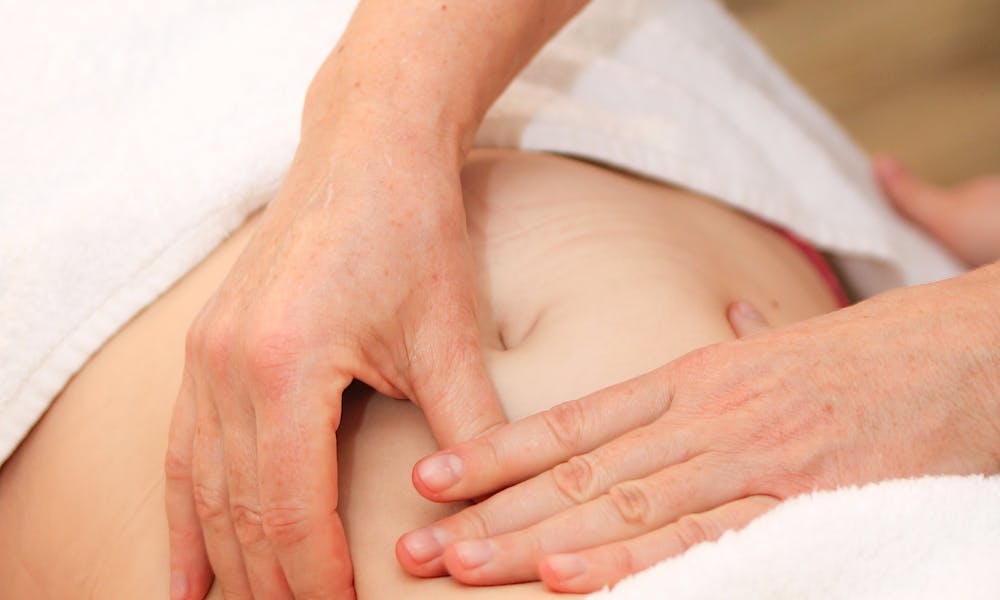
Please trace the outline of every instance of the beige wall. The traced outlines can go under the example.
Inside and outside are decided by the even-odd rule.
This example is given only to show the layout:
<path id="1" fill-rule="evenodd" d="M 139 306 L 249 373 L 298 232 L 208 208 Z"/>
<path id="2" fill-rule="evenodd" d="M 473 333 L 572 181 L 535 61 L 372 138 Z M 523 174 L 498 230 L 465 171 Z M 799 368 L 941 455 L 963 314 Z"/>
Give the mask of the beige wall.
<path id="1" fill-rule="evenodd" d="M 831 111 L 865 149 L 895 153 L 924 175 L 945 183 L 987 171 L 1000 172 L 1000 0 L 726 0 L 726 4 L 803 86 Z"/>

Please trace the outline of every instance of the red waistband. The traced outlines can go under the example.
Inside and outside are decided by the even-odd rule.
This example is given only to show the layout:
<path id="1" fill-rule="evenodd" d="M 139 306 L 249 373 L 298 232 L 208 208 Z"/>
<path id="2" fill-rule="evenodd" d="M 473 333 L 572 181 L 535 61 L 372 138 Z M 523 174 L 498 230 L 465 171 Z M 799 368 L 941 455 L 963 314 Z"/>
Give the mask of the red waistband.
<path id="1" fill-rule="evenodd" d="M 852 304 L 838 277 L 826 259 L 812 244 L 783 228 L 772 225 L 773 229 L 797 247 L 815 268 L 820 276 L 827 285 L 837 302 L 839 307 L 843 308 Z"/>

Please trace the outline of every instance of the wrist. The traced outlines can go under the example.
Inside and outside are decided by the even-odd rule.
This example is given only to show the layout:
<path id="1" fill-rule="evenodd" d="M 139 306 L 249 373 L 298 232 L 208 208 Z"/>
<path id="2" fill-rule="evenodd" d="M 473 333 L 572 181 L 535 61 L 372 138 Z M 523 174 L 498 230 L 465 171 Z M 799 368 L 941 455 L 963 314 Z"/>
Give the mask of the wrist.
<path id="1" fill-rule="evenodd" d="M 460 178 L 464 155 L 454 137 L 374 107 L 355 105 L 349 110 L 312 121 L 304 127 L 292 164 L 273 204 L 284 206 L 316 205 L 326 208 L 333 205 L 327 202 L 315 203 L 315 198 L 325 198 L 332 192 L 349 197 L 353 207 L 370 206 L 380 211 L 395 210 L 416 210 L 427 217 L 464 214 Z"/>
<path id="2" fill-rule="evenodd" d="M 467 103 L 447 96 L 440 86 L 427 78 L 418 81 L 409 77 L 380 78 L 360 75 L 354 65 L 358 62 L 334 53 L 320 69 L 307 90 L 302 117 L 302 136 L 323 137 L 333 130 L 351 135 L 350 128 L 355 128 L 361 136 L 377 143 L 425 146 L 448 153 L 461 165 L 481 120 L 479 111 Z"/>
<path id="3" fill-rule="evenodd" d="M 977 370 L 983 378 L 982 391 L 978 405 L 986 433 L 984 441 L 987 450 L 993 458 L 993 472 L 1000 472 L 1000 261 L 972 270 L 967 276 L 974 285 L 973 289 L 968 290 L 970 314 L 965 317 L 974 324 L 974 328 L 980 330 L 982 337 L 976 336 L 970 331 L 968 335 L 976 338 L 978 348 L 974 347 L 969 353 L 977 358 Z"/>
<path id="4" fill-rule="evenodd" d="M 335 108 L 312 109 L 308 107 L 304 109 L 300 138 L 300 151 L 307 147 L 312 152 L 325 153 L 329 158 L 350 161 L 377 159 L 393 163 L 385 166 L 401 168 L 406 164 L 429 163 L 438 169 L 445 169 L 457 177 L 470 147 L 474 133 L 453 120 L 439 117 L 419 118 L 420 110 L 414 107 L 407 110 L 366 98 L 359 98 L 346 94 L 336 100 Z"/>

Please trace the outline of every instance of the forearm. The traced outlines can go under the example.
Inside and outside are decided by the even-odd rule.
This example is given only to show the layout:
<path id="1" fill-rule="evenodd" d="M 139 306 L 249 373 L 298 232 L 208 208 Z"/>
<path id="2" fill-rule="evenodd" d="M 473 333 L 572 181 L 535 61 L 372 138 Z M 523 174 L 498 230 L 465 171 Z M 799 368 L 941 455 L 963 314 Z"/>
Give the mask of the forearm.
<path id="1" fill-rule="evenodd" d="M 979 299 L 981 303 L 980 311 L 982 324 L 987 333 L 987 347 L 980 356 L 980 367 L 987 381 L 986 386 L 989 391 L 984 395 L 984 414 L 986 419 L 991 422 L 994 435 L 990 445 L 999 465 L 1000 463 L 1000 260 L 985 266 L 970 272 L 965 277 L 973 278 L 981 287 L 983 294 Z M 975 319 L 975 315 L 969 318 Z"/>
<path id="2" fill-rule="evenodd" d="M 456 151 L 461 155 L 469 148 L 473 136 L 488 108 L 536 52 L 585 4 L 585 0 L 477 0 L 473 2 L 442 0 L 361 0 L 341 40 L 320 69 L 310 88 L 303 117 L 303 131 L 319 129 L 346 113 L 391 131 L 400 129 L 438 137 L 436 141 L 455 145 Z"/>

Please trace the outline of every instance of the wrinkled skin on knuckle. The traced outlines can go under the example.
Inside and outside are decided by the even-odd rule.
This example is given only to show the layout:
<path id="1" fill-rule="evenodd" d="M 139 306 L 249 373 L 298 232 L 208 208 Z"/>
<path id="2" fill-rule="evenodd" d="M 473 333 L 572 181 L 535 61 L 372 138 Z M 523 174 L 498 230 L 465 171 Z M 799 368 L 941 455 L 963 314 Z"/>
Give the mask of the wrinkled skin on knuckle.
<path id="1" fill-rule="evenodd" d="M 256 545 L 265 539 L 260 509 L 246 502 L 233 502 L 230 506 L 230 515 L 237 538 L 242 545 Z"/>
<path id="2" fill-rule="evenodd" d="M 306 509 L 301 503 L 289 503 L 291 504 L 266 506 L 261 510 L 261 523 L 265 535 L 272 545 L 279 549 L 290 548 L 298 545 L 308 537 L 312 524 Z"/>
<path id="3" fill-rule="evenodd" d="M 552 472 L 555 487 L 563 497 L 567 499 L 569 504 L 581 504 L 593 498 L 596 494 L 596 487 L 595 468 L 587 455 L 579 455 L 571 458 L 567 461 L 556 466 Z"/>
<path id="4" fill-rule="evenodd" d="M 585 424 L 585 415 L 581 405 L 573 401 L 559 404 L 543 412 L 542 417 L 551 438 L 559 447 L 568 452 L 573 453 L 579 448 Z"/>
<path id="5" fill-rule="evenodd" d="M 192 479 L 192 466 L 189 455 L 189 449 L 185 450 L 178 447 L 178 443 L 174 440 L 170 440 L 165 455 L 163 466 L 164 474 L 168 483 L 173 482 L 186 484 Z"/>
<path id="6" fill-rule="evenodd" d="M 491 524 L 491 521 L 483 504 L 468 507 L 455 515 L 456 532 L 463 538 L 489 537 L 495 530 Z"/>
<path id="7" fill-rule="evenodd" d="M 637 572 L 643 568 L 633 551 L 627 544 L 620 543 L 609 546 L 607 550 L 609 555 L 607 558 L 608 563 L 613 566 L 617 572 L 615 576 L 620 577 Z"/>
<path id="8" fill-rule="evenodd" d="M 482 364 L 481 344 L 474 316 L 469 315 L 468 319 L 446 319 L 423 324 L 420 330 L 411 336 L 403 336 L 407 340 L 405 349 L 407 362 L 404 371 L 415 390 L 425 390 L 434 387 L 434 383 L 449 379 L 452 374 Z M 432 398 L 414 398 L 419 403 L 435 400 Z"/>
<path id="9" fill-rule="evenodd" d="M 225 380 L 231 371 L 234 342 L 234 325 L 229 319 L 204 309 L 189 328 L 186 340 L 187 366 L 192 373 L 208 375 L 218 380 Z"/>
<path id="10" fill-rule="evenodd" d="M 647 490 L 638 482 L 630 481 L 615 485 L 608 491 L 608 498 L 611 505 L 620 521 L 627 524 L 643 527 L 649 527 L 653 525 L 653 511 Z"/>
<path id="11" fill-rule="evenodd" d="M 224 491 L 208 486 L 200 482 L 195 481 L 192 487 L 192 493 L 194 505 L 199 519 L 204 523 L 212 523 L 217 522 L 224 518 L 228 518 L 228 514 L 229 508 Z"/>
<path id="12" fill-rule="evenodd" d="M 693 515 L 684 515 L 677 520 L 674 526 L 675 533 L 681 542 L 683 548 L 688 549 L 700 543 L 716 539 L 722 533 L 710 518 L 700 515 Z"/>

